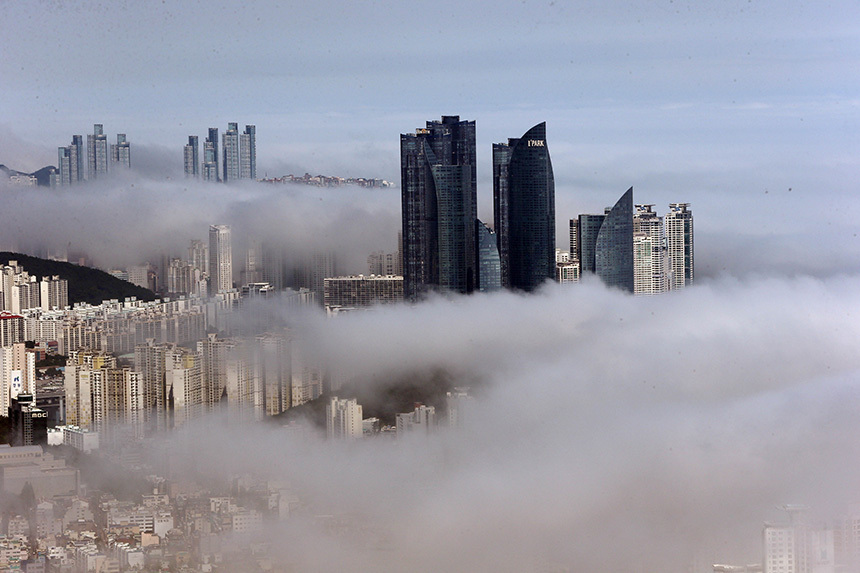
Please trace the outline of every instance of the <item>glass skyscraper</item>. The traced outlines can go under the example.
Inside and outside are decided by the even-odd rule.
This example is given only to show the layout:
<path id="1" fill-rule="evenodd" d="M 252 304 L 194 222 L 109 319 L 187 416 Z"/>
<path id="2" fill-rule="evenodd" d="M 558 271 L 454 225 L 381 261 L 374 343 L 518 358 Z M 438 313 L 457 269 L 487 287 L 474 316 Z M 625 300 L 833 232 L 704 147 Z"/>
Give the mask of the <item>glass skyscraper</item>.
<path id="1" fill-rule="evenodd" d="M 475 290 L 478 276 L 476 238 L 477 200 L 475 121 L 460 121 L 459 116 L 443 116 L 440 121 L 428 121 L 425 128 L 418 128 L 415 134 L 401 134 L 401 175 L 404 293 L 406 298 L 414 300 L 423 292 L 437 288 L 465 293 Z"/>
<path id="2" fill-rule="evenodd" d="M 589 272 L 593 273 L 596 271 L 595 256 L 597 237 L 606 215 L 604 214 L 580 214 L 576 220 L 575 235 L 575 246 L 572 239 L 570 248 L 575 249 L 576 254 L 575 258 L 579 259 L 581 266 L 581 272 Z M 573 249 L 570 256 L 574 255 Z"/>
<path id="3" fill-rule="evenodd" d="M 482 292 L 488 292 L 498 290 L 502 288 L 500 266 L 500 259 L 498 249 L 496 233 L 485 224 L 479 220 L 476 225 L 477 234 L 479 278 L 478 283 L 478 289 Z"/>
<path id="4" fill-rule="evenodd" d="M 634 292 L 633 235 L 633 189 L 631 186 L 607 213 L 598 233 L 595 248 L 595 272 L 603 281 L 608 286 L 620 288 L 629 292 Z"/>
<path id="5" fill-rule="evenodd" d="M 509 139 L 507 144 L 493 144 L 494 221 L 498 238 L 501 263 L 502 281 L 505 286 L 530 291 L 555 276 L 555 231 L 554 180 L 550 156 L 546 142 L 546 124 L 543 122 L 534 126 L 519 139 Z"/>

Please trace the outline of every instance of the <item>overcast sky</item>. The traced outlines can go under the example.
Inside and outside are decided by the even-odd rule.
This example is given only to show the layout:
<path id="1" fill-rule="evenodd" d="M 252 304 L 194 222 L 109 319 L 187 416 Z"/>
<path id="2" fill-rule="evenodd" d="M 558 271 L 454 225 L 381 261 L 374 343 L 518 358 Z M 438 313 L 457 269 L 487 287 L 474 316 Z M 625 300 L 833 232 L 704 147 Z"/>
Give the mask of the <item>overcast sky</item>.
<path id="1" fill-rule="evenodd" d="M 25 171 L 56 163 L 56 148 L 102 122 L 110 138 L 123 131 L 132 143 L 134 168 L 152 177 L 178 176 L 187 134 L 204 136 L 209 126 L 224 130 L 228 121 L 257 125 L 258 174 L 311 173 L 385 178 L 399 183 L 399 135 L 447 113 L 478 121 L 480 218 L 492 220 L 491 143 L 519 136 L 539 121 L 546 121 L 557 186 L 557 244 L 565 248 L 567 220 L 582 212 L 600 212 L 632 185 L 636 203 L 655 203 L 662 214 L 670 201 L 690 202 L 696 215 L 699 265 L 710 274 L 733 266 L 719 260 L 772 244 L 779 270 L 831 274 L 860 260 L 860 243 L 854 232 L 859 207 L 855 189 L 860 171 L 860 7 L 854 2 L 729 1 L 713 7 L 697 2 L 665 0 L 608 4 L 501 0 L 492 4 L 446 1 L 343 3 L 326 0 L 311 3 L 137 2 L 5 2 L 0 5 L 0 75 L 4 82 L 0 108 L 0 162 Z"/>

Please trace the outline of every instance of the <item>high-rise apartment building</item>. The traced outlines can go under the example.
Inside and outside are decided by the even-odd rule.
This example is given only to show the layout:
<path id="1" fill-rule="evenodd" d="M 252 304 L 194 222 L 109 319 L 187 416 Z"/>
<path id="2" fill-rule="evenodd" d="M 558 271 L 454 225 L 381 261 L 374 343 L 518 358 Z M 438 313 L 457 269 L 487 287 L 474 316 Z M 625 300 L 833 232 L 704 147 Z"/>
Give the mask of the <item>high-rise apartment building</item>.
<path id="1" fill-rule="evenodd" d="M 144 409 L 149 429 L 161 431 L 167 429 L 168 403 L 165 387 L 165 371 L 168 360 L 167 355 L 173 348 L 168 344 L 156 344 L 151 340 L 144 344 L 136 345 L 134 352 L 134 370 L 139 373 L 143 385 L 144 399 Z"/>
<path id="2" fill-rule="evenodd" d="M 211 225 L 209 232 L 209 291 L 210 297 L 220 292 L 228 291 L 233 288 L 232 273 L 232 261 L 231 230 L 229 225 Z"/>
<path id="3" fill-rule="evenodd" d="M 386 253 L 382 251 L 369 254 L 367 261 L 368 263 L 368 274 L 373 275 L 401 275 L 399 267 L 399 253 Z"/>
<path id="4" fill-rule="evenodd" d="M 165 392 L 168 402 L 168 408 L 167 427 L 173 429 L 178 428 L 188 422 L 201 416 L 204 410 L 202 376 L 199 355 L 186 349 L 176 347 L 165 367 Z"/>
<path id="5" fill-rule="evenodd" d="M 215 182 L 219 180 L 218 171 L 217 150 L 214 144 L 207 139 L 204 143 L 204 156 L 202 172 L 204 181 L 210 181 Z"/>
<path id="6" fill-rule="evenodd" d="M 334 396 L 326 407 L 327 435 L 330 439 L 356 439 L 362 437 L 362 406 L 357 403 L 356 399 L 340 399 Z"/>
<path id="7" fill-rule="evenodd" d="M 304 261 L 301 268 L 296 273 L 297 283 L 300 288 L 305 288 L 309 289 L 314 293 L 315 299 L 319 305 L 323 305 L 324 299 L 324 282 L 325 278 L 337 276 L 335 254 L 329 251 L 319 251 L 311 254 Z"/>
<path id="8" fill-rule="evenodd" d="M 71 154 L 70 147 L 58 147 L 58 166 L 59 177 L 57 183 L 61 186 L 66 186 L 72 184 L 71 163 Z"/>
<path id="9" fill-rule="evenodd" d="M 209 128 L 207 137 L 204 143 L 204 166 L 203 170 L 204 180 L 209 181 L 219 181 L 221 177 L 220 171 L 219 141 L 218 128 Z"/>
<path id="10" fill-rule="evenodd" d="M 428 121 L 425 128 L 418 128 L 415 134 L 401 134 L 401 161 L 403 266 L 405 297 L 413 300 L 428 290 L 440 289 L 463 293 L 472 292 L 477 286 L 477 255 L 475 226 L 477 218 L 475 121 L 460 121 L 459 116 L 443 116 L 440 121 Z"/>
<path id="11" fill-rule="evenodd" d="M 519 139 L 509 139 L 507 143 L 493 144 L 494 211 L 495 227 L 498 239 L 501 264 L 502 282 L 504 286 L 530 291 L 555 276 L 555 227 L 554 182 L 552 167 L 546 140 L 546 123 L 540 123 L 531 128 Z"/>
<path id="12" fill-rule="evenodd" d="M 69 150 L 71 173 L 71 183 L 81 182 L 86 180 L 86 171 L 87 167 L 86 160 L 86 152 L 84 146 L 82 135 L 73 135 Z"/>
<path id="13" fill-rule="evenodd" d="M 105 175 L 108 171 L 109 150 L 107 139 L 103 129 L 103 124 L 94 124 L 94 134 L 87 134 L 88 179 L 96 179 L 100 175 Z"/>
<path id="14" fill-rule="evenodd" d="M 560 283 L 568 283 L 579 282 L 580 278 L 580 262 L 574 257 L 572 257 L 570 252 L 560 250 L 556 248 L 555 263 L 555 280 Z"/>
<path id="15" fill-rule="evenodd" d="M 24 341 L 10 343 L 0 346 L 0 408 L 5 414 L 10 406 L 10 398 L 14 397 L 21 393 L 33 395 L 36 389 L 35 353 L 27 351 Z M 5 322 L 0 312 L 0 323 Z"/>
<path id="16" fill-rule="evenodd" d="M 232 122 L 228 124 L 227 130 L 223 135 L 222 141 L 223 143 L 223 181 L 228 182 L 237 180 L 241 177 L 240 163 L 239 140 L 238 123 Z"/>
<path id="17" fill-rule="evenodd" d="M 245 131 L 239 136 L 240 158 L 240 177 L 244 179 L 256 179 L 256 144 L 255 139 L 256 130 L 255 125 L 245 125 Z"/>
<path id="18" fill-rule="evenodd" d="M 227 384 L 227 360 L 229 351 L 235 346 L 235 341 L 217 338 L 215 334 L 211 334 L 205 339 L 197 342 L 197 351 L 200 360 L 201 380 L 201 392 L 205 410 L 210 411 L 216 408 L 225 392 Z"/>
<path id="19" fill-rule="evenodd" d="M 599 230 L 595 247 L 595 272 L 607 286 L 620 288 L 632 293 L 634 289 L 633 245 L 633 188 L 631 187 L 622 196 L 611 209 L 607 210 L 606 216 Z"/>
<path id="20" fill-rule="evenodd" d="M 103 436 L 111 437 L 121 432 L 130 431 L 132 436 L 139 438 L 143 436 L 145 404 L 145 390 L 142 378 L 139 373 L 128 368 L 117 368 L 116 357 L 105 353 L 82 350 L 70 352 L 65 369 L 66 423 L 83 428 L 97 431 Z"/>
<path id="21" fill-rule="evenodd" d="M 284 335 L 270 333 L 256 337 L 254 342 L 255 360 L 255 367 L 259 374 L 263 396 L 263 409 L 265 414 L 270 416 L 279 414 L 291 407 L 291 377 L 290 340 Z"/>
<path id="22" fill-rule="evenodd" d="M 783 508 L 789 513 L 791 520 L 789 524 L 782 524 L 766 523 L 763 529 L 763 573 L 811 573 L 809 549 L 809 529 L 804 516 L 805 506 L 799 506 L 787 505 Z"/>
<path id="23" fill-rule="evenodd" d="M 634 294 L 660 294 L 669 290 L 669 279 L 670 271 L 663 224 L 663 218 L 658 216 L 653 210 L 653 205 L 636 205 L 633 221 L 634 279 Z"/>
<path id="24" fill-rule="evenodd" d="M 328 277 L 324 279 L 324 305 L 328 308 L 336 306 L 345 307 L 367 307 L 373 305 L 399 302 L 403 300 L 403 277 L 391 275 L 375 275 L 369 276 L 357 275 L 337 277 Z"/>
<path id="25" fill-rule="evenodd" d="M 127 168 L 130 168 L 130 145 L 126 138 L 126 134 L 117 134 L 117 143 L 110 146 L 111 156 L 111 161 Z"/>
<path id="26" fill-rule="evenodd" d="M 435 407 L 417 404 L 412 412 L 400 413 L 396 415 L 396 431 L 398 436 L 402 436 L 407 433 L 412 432 L 418 432 L 425 435 L 433 432 L 436 426 Z"/>
<path id="27" fill-rule="evenodd" d="M 199 149 L 198 138 L 199 137 L 190 135 L 188 138 L 188 142 L 184 147 L 184 172 L 187 177 L 199 178 L 200 174 Z"/>
<path id="28" fill-rule="evenodd" d="M 667 252 L 671 267 L 671 276 L 670 289 L 683 288 L 692 284 L 694 277 L 694 251 L 693 228 L 693 216 L 689 203 L 671 203 L 665 218 L 665 231 L 667 243 Z"/>

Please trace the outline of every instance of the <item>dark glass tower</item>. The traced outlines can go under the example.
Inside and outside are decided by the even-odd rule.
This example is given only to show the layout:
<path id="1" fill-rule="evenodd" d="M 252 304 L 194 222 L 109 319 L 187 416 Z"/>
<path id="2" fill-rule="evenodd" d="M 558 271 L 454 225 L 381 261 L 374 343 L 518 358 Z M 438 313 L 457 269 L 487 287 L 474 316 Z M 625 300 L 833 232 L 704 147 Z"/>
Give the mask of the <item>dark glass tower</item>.
<path id="1" fill-rule="evenodd" d="M 576 240 L 577 256 L 580 261 L 582 272 L 596 272 L 595 255 L 597 237 L 606 215 L 588 214 L 580 214 L 578 217 L 576 231 Z"/>
<path id="2" fill-rule="evenodd" d="M 554 180 L 550 156 L 546 142 L 546 124 L 542 122 L 529 130 L 520 139 L 509 139 L 507 144 L 493 144 L 494 194 L 494 221 L 499 242 L 502 281 L 505 286 L 530 291 L 555 276 L 555 231 Z"/>
<path id="3" fill-rule="evenodd" d="M 476 224 L 478 253 L 478 263 L 479 271 L 478 290 L 485 292 L 495 291 L 501 289 L 500 260 L 498 251 L 497 238 L 496 233 L 485 224 L 479 220 Z"/>
<path id="4" fill-rule="evenodd" d="M 607 286 L 620 288 L 634 293 L 633 235 L 633 188 L 631 187 L 622 196 L 607 214 L 601 226 L 597 237 L 595 249 L 595 272 Z"/>
<path id="5" fill-rule="evenodd" d="M 437 288 L 464 293 L 472 292 L 476 287 L 478 273 L 475 223 L 477 216 L 475 121 L 460 121 L 459 116 L 443 116 L 441 121 L 428 121 L 425 128 L 416 130 L 416 134 L 401 134 L 401 180 L 404 293 L 406 298 L 414 300 L 424 292 Z"/>

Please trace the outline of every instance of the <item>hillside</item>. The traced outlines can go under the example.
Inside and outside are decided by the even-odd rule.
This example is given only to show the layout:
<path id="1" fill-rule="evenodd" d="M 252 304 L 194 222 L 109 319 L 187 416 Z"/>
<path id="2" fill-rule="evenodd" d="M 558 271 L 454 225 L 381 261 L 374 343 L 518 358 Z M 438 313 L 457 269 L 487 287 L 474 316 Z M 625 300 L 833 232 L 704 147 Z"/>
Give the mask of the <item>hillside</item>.
<path id="1" fill-rule="evenodd" d="M 52 166 L 46 166 L 32 173 L 25 173 L 10 168 L 4 165 L 0 164 L 0 172 L 4 172 L 7 177 L 11 177 L 13 175 L 22 175 L 35 176 L 39 186 L 50 186 L 50 173 L 56 168 Z"/>
<path id="2" fill-rule="evenodd" d="M 56 275 L 68 281 L 69 305 L 79 302 L 86 302 L 97 305 L 106 300 L 113 299 L 122 300 L 128 297 L 136 297 L 140 300 L 154 300 L 157 296 L 151 291 L 122 280 L 118 279 L 103 271 L 69 263 L 48 260 L 17 253 L 5 252 L 0 252 L 0 265 L 7 265 L 9 260 L 16 260 L 20 266 L 32 276 L 39 278 Z"/>
<path id="3" fill-rule="evenodd" d="M 344 384 L 335 394 L 341 398 L 356 398 L 358 403 L 362 406 L 364 418 L 377 417 L 385 425 L 394 425 L 396 413 L 411 412 L 417 403 L 435 407 L 437 416 L 443 416 L 447 409 L 446 394 L 458 385 L 469 386 L 472 390 L 480 388 L 481 382 L 476 379 L 458 379 L 456 384 L 452 375 L 442 368 L 416 371 L 403 375 L 381 375 L 378 380 Z M 330 402 L 332 393 L 325 393 L 318 398 L 300 406 L 291 408 L 280 414 L 273 417 L 273 421 L 283 424 L 304 419 L 309 420 L 321 428 L 326 427 L 326 407 Z"/>

